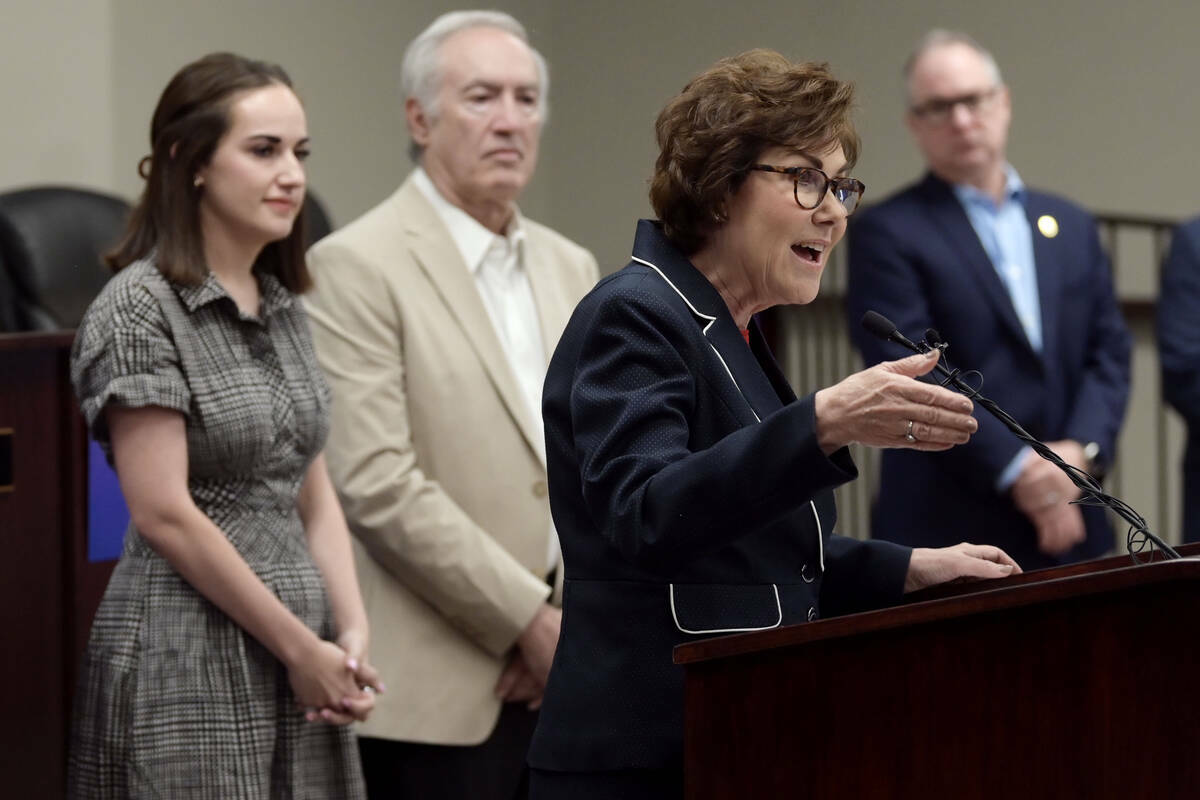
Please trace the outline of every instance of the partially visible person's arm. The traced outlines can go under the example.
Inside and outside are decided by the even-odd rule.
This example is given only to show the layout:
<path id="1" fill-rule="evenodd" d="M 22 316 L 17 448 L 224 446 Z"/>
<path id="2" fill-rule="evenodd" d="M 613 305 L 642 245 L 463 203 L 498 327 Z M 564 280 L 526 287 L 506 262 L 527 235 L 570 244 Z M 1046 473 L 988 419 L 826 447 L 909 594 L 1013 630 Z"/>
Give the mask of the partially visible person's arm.
<path id="1" fill-rule="evenodd" d="M 1162 284 L 1158 299 L 1157 338 L 1161 365 L 1163 394 L 1168 403 L 1180 413 L 1195 430 L 1200 426 L 1200 326 L 1196 323 L 1200 314 L 1200 219 L 1177 228 L 1163 266 Z"/>

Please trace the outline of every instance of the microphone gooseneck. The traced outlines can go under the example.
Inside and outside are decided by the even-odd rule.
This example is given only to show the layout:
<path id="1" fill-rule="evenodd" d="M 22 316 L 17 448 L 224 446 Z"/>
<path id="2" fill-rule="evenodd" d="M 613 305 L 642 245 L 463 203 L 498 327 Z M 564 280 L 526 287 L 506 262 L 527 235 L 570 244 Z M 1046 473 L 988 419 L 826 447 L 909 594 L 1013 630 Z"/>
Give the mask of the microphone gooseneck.
<path id="1" fill-rule="evenodd" d="M 1128 552 L 1139 563 L 1138 555 L 1148 542 L 1172 559 L 1181 558 L 1180 554 L 1150 530 L 1146 520 L 1135 510 L 1122 500 L 1104 492 L 1098 481 L 1086 472 L 1066 462 L 1050 448 L 1027 432 L 1016 420 L 962 379 L 960 370 L 947 368 L 940 357 L 935 370 L 945 378 L 940 385 L 951 386 L 987 410 L 1039 455 L 1065 472 L 1083 495 L 1071 503 L 1108 508 L 1129 524 L 1126 539 Z M 934 349 L 943 351 L 949 346 L 933 328 L 926 330 L 926 339 L 918 344 L 904 337 L 890 320 L 875 311 L 867 311 L 862 318 L 862 327 L 880 339 L 895 342 L 917 353 L 926 353 Z"/>

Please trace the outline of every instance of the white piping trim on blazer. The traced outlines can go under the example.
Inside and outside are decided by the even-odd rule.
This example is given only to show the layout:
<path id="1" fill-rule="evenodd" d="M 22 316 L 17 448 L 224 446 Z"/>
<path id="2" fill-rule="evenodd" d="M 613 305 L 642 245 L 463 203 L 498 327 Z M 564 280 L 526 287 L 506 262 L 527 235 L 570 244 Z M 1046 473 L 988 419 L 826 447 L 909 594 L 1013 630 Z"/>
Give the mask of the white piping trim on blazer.
<path id="1" fill-rule="evenodd" d="M 820 569 L 823 574 L 825 568 L 823 558 L 823 539 L 821 521 L 814 502 L 810 500 L 810 506 L 812 510 L 817 527 L 819 548 L 819 557 Z"/>
<path id="2" fill-rule="evenodd" d="M 707 342 L 707 333 L 717 318 L 700 312 L 678 288 L 656 265 L 632 255 L 632 260 L 651 268 L 681 297 L 695 315 L 708 321 L 702 330 Z M 745 400 L 745 398 L 724 359 L 714 345 L 709 341 L 710 347 L 719 359 L 731 381 Z M 750 406 L 757 423 L 762 421 L 747 400 L 747 405 Z"/>
<path id="3" fill-rule="evenodd" d="M 696 316 L 707 321 L 702 331 L 711 348 L 718 358 L 735 387 L 749 406 L 757 422 L 761 420 L 740 388 L 720 353 L 711 342 L 707 340 L 708 332 L 717 317 L 700 312 L 676 285 L 655 264 L 631 255 L 632 260 L 654 270 L 679 296 Z M 772 583 L 780 613 L 779 620 L 774 625 L 763 628 L 749 628 L 694 631 L 684 629 L 679 624 L 674 605 L 674 584 L 670 583 L 670 601 L 672 613 L 677 628 L 682 632 L 691 634 L 712 633 L 747 632 L 770 629 L 781 624 L 782 615 L 777 586 Z M 817 526 L 820 570 L 824 572 L 823 538 L 819 514 L 814 501 L 810 500 L 810 504 Z"/>
<path id="4" fill-rule="evenodd" d="M 685 628 L 680 624 L 676 611 L 674 596 L 674 583 L 670 583 L 669 588 L 669 597 L 672 616 L 677 629 L 686 634 L 696 635 L 730 633 L 753 632 L 767 630 L 779 627 L 782 621 L 782 612 L 778 589 L 776 584 L 771 584 L 774 592 L 778 615 L 776 622 L 768 626 L 756 627 L 693 630 Z"/>

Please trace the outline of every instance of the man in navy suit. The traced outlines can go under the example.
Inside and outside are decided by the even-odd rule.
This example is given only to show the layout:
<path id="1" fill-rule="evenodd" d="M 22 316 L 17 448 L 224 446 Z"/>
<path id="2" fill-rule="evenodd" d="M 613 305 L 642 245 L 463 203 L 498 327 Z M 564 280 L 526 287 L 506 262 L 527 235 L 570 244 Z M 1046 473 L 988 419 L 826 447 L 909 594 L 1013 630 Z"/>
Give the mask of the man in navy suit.
<path id="1" fill-rule="evenodd" d="M 1091 215 L 1063 199 L 1029 190 L 1005 157 L 1012 101 L 993 57 L 967 35 L 934 30 L 922 40 L 905 65 L 908 100 L 907 124 L 930 169 L 921 180 L 858 216 L 849 233 L 848 318 L 852 336 L 867 365 L 899 356 L 895 345 L 871 337 L 857 322 L 869 308 L 891 319 L 906 336 L 919 339 L 930 327 L 951 345 L 946 355 L 955 366 L 978 371 L 987 379 L 982 391 L 1071 464 L 1097 475 L 1111 462 L 1128 395 L 1130 340 L 1115 299 L 1107 262 Z M 872 527 L 874 537 L 916 546 L 937 546 L 969 539 L 1001 546 L 1027 569 L 1095 557 L 1114 547 L 1113 533 L 1102 510 L 1069 504 L 1080 494 L 1064 473 L 1040 458 L 986 412 L 978 412 L 979 430 L 968 444 L 942 454 L 893 449 L 884 453 Z"/>

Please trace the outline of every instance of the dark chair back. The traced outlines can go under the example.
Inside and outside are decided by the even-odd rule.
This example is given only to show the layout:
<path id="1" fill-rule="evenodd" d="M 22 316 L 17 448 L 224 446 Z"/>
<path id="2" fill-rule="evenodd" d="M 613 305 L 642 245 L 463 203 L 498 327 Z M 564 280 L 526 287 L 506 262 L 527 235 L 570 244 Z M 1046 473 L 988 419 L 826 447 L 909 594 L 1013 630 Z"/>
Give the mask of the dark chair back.
<path id="1" fill-rule="evenodd" d="M 333 228 L 330 218 L 319 198 L 310 189 L 306 194 L 305 202 L 302 211 L 306 216 L 306 249 L 331 232 Z"/>
<path id="2" fill-rule="evenodd" d="M 15 292 L 1 258 L 0 260 L 0 333 L 8 333 L 17 331 Z"/>
<path id="3" fill-rule="evenodd" d="M 0 262 L 6 270 L 13 295 L 15 326 L 17 330 L 54 330 L 76 328 L 87 307 L 109 278 L 110 272 L 102 265 L 101 255 L 115 244 L 123 232 L 130 206 L 120 198 L 88 190 L 65 187 L 38 187 L 0 194 Z M 0 325 L 3 321 L 3 309 L 0 305 Z"/>

